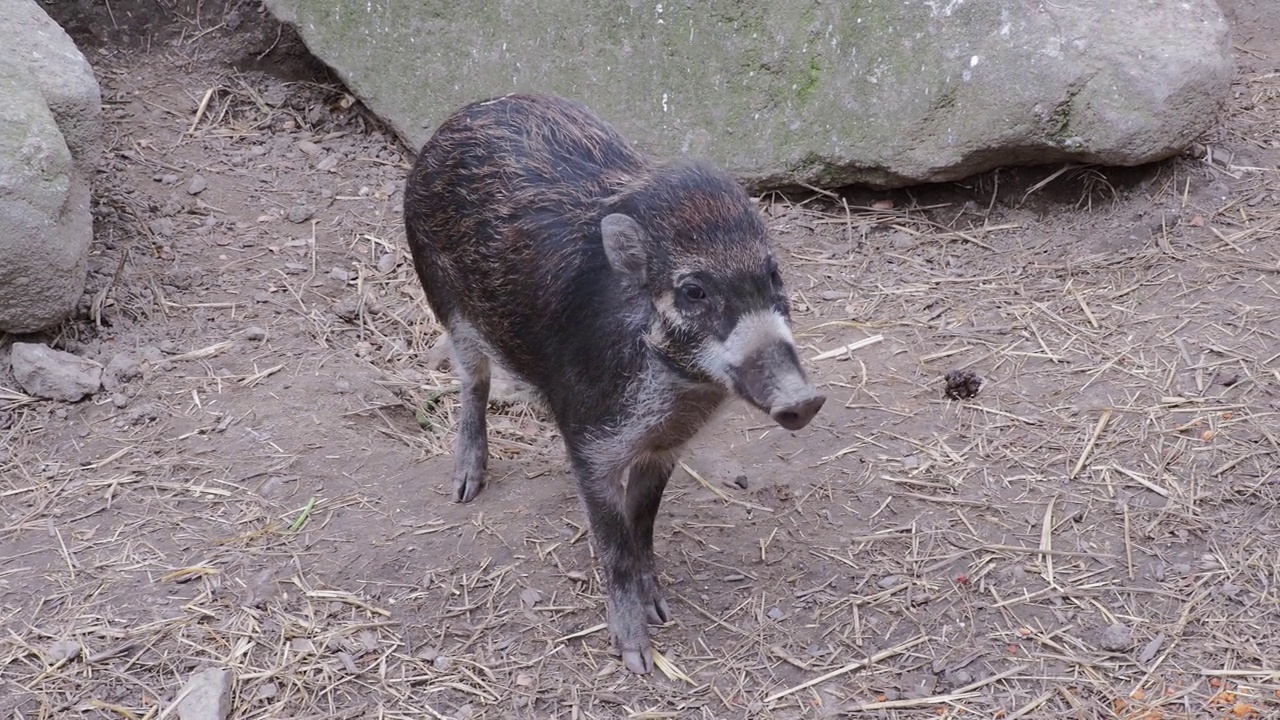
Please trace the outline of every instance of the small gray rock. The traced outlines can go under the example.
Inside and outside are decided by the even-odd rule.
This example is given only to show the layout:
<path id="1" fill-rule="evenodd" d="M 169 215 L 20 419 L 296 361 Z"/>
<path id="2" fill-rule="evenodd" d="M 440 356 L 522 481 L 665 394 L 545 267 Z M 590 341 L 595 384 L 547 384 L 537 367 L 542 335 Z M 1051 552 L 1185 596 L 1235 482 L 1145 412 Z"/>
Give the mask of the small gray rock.
<path id="1" fill-rule="evenodd" d="M 82 647 L 76 640 L 65 639 L 53 643 L 46 652 L 47 659 L 50 664 L 55 664 L 75 657 L 80 654 Z"/>
<path id="2" fill-rule="evenodd" d="M 1138 653 L 1137 660 L 1140 665 L 1145 665 L 1151 661 L 1161 649 L 1166 639 L 1165 633 L 1160 633 L 1146 643 Z"/>
<path id="3" fill-rule="evenodd" d="M 314 213 L 313 209 L 304 205 L 298 205 L 290 208 L 287 212 L 286 218 L 291 222 L 298 224 L 304 223 L 312 217 Z"/>
<path id="4" fill-rule="evenodd" d="M 906 698 L 917 699 L 928 697 L 934 694 L 937 683 L 937 676 L 927 672 L 905 673 L 899 678 L 899 685 Z"/>
<path id="5" fill-rule="evenodd" d="M 395 268 L 397 264 L 397 256 L 393 253 L 385 253 L 379 257 L 376 266 L 378 272 L 383 275 L 390 274 Z"/>
<path id="6" fill-rule="evenodd" d="M 345 320 L 354 321 L 357 317 L 359 313 L 359 300 L 353 297 L 344 299 L 335 305 L 334 312 L 338 317 Z"/>
<path id="7" fill-rule="evenodd" d="M 253 341 L 261 341 L 266 339 L 267 335 L 266 330 L 258 326 L 249 326 L 244 332 L 246 339 Z"/>
<path id="8" fill-rule="evenodd" d="M 879 587 L 886 590 L 897 586 L 902 583 L 902 577 L 895 575 L 888 575 L 879 580 L 877 584 Z"/>
<path id="9" fill-rule="evenodd" d="M 1133 637 L 1131 629 L 1123 624 L 1117 623 L 1109 626 L 1100 633 L 1098 645 L 1102 650 L 1113 652 L 1122 652 L 1127 650 L 1133 645 Z"/>
<path id="10" fill-rule="evenodd" d="M 351 273 L 346 269 L 338 267 L 333 267 L 329 274 L 330 278 L 339 282 L 348 282 L 352 277 Z"/>
<path id="11" fill-rule="evenodd" d="M 207 189 L 207 180 L 201 175 L 198 174 L 193 176 L 188 186 L 187 191 L 190 195 L 196 195 Z"/>
<path id="12" fill-rule="evenodd" d="M 141 376 L 141 366 L 137 359 L 131 353 L 119 353 L 111 358 L 103 372 L 102 380 L 104 388 L 111 392 L 118 392 L 123 385 Z"/>
<path id="13" fill-rule="evenodd" d="M 158 217 L 151 219 L 148 223 L 148 228 L 154 236 L 160 239 L 170 239 L 174 234 L 176 227 L 174 221 L 170 218 Z"/>
<path id="14" fill-rule="evenodd" d="M 182 720 L 226 720 L 230 713 L 231 708 L 232 672 L 227 668 L 210 668 L 192 676 L 182 691 L 183 697 L 177 708 L 178 717 Z"/>
<path id="15" fill-rule="evenodd" d="M 767 611 L 766 616 L 775 621 L 782 621 L 786 616 L 786 612 L 776 606 Z"/>
<path id="16" fill-rule="evenodd" d="M 129 396 L 123 393 L 114 393 L 112 396 L 112 402 L 113 406 L 119 409 L 122 409 L 128 406 L 130 400 Z"/>
<path id="17" fill-rule="evenodd" d="M 96 363 L 62 351 L 54 350 L 42 344 L 24 343 L 13 343 L 10 360 L 14 377 L 20 387 L 27 393 L 37 397 L 74 403 L 98 391 L 101 386 L 102 367 Z"/>

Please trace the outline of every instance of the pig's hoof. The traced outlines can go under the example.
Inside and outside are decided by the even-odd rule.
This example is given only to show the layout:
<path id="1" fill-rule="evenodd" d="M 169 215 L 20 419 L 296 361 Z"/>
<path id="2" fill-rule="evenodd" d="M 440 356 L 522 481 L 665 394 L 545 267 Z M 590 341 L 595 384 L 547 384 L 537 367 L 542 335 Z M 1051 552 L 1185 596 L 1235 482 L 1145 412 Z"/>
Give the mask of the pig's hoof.
<path id="1" fill-rule="evenodd" d="M 643 675 L 649 674 L 652 671 L 654 663 L 651 649 L 646 648 L 642 650 L 623 650 L 621 654 L 624 663 L 628 670 L 636 674 Z"/>
<path id="2" fill-rule="evenodd" d="M 485 486 L 484 470 L 460 471 L 454 475 L 454 498 L 456 502 L 467 503 L 474 499 Z"/>
<path id="3" fill-rule="evenodd" d="M 610 637 L 614 651 L 620 654 L 627 669 L 636 674 L 648 674 L 653 668 L 653 653 L 649 635 L 644 619 L 645 610 L 641 606 L 647 604 L 639 598 L 633 598 L 633 602 L 627 603 L 624 613 L 611 612 L 618 606 L 612 606 L 609 621 Z"/>

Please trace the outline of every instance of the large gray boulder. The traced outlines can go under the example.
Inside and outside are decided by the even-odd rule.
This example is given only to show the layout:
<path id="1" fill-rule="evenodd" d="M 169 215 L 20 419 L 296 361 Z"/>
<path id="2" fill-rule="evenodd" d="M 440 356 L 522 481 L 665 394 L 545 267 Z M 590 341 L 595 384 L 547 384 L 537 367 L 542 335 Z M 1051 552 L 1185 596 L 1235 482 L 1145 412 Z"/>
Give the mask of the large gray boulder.
<path id="1" fill-rule="evenodd" d="M 624 0 L 489 0 L 265 0 L 275 16 L 294 26 L 314 54 L 335 69 L 353 91 L 416 150 L 448 112 L 466 102 L 519 89 L 557 93 L 581 100 L 601 113 L 643 150 L 667 156 L 687 152 L 716 160 L 756 189 L 805 183 L 829 186 L 859 183 L 881 188 L 957 179 L 1002 165 L 1077 161 L 1130 166 L 1176 155 L 1215 122 L 1234 73 L 1227 25 L 1215 0 L 1069 0 L 846 0 Z"/>
<path id="2" fill-rule="evenodd" d="M 0 125 L 0 332 L 25 333 L 47 328 L 65 319 L 75 308 L 85 286 L 89 248 L 93 232 L 90 210 L 90 182 L 100 154 L 102 122 L 99 86 L 88 63 L 67 34 L 32 0 L 0 0 Z"/>

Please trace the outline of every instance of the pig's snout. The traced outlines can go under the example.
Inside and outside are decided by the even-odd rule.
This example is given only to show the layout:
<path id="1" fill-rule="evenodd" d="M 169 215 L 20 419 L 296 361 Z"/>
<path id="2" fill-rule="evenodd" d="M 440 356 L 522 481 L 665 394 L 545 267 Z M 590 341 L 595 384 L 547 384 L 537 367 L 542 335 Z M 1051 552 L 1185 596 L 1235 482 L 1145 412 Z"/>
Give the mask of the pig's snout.
<path id="1" fill-rule="evenodd" d="M 818 412 L 825 402 L 825 396 L 810 389 L 810 393 L 805 396 L 787 399 L 771 407 L 769 413 L 771 418 L 785 429 L 793 431 L 804 428 Z"/>
<path id="2" fill-rule="evenodd" d="M 727 374 L 732 378 L 735 391 L 744 399 L 766 413 L 781 426 L 789 430 L 799 430 L 808 425 L 827 399 L 808 381 L 802 368 L 785 319 L 772 311 L 742 318 L 725 345 L 725 354 L 730 360 Z"/>

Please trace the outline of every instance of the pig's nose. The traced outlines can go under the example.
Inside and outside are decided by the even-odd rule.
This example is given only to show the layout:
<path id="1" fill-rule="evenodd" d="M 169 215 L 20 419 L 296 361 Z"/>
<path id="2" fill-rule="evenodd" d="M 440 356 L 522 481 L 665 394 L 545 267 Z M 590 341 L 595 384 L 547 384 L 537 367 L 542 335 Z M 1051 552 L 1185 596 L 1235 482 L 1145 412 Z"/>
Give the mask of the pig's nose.
<path id="1" fill-rule="evenodd" d="M 804 428 L 818 412 L 825 402 L 825 396 L 816 393 L 794 401 L 772 407 L 770 413 L 771 418 L 785 429 L 793 431 Z"/>

